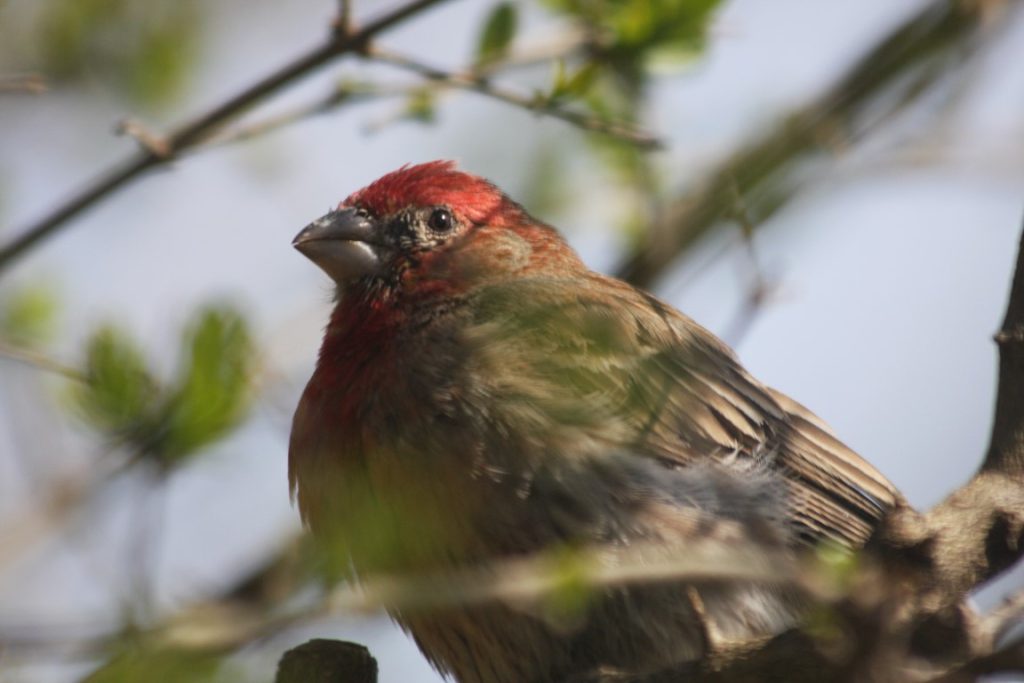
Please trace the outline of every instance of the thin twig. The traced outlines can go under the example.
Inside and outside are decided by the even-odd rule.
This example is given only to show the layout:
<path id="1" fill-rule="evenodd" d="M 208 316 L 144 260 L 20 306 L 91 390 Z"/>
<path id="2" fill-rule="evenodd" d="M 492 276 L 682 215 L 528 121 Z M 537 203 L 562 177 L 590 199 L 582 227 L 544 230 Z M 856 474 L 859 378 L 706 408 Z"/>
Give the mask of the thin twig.
<path id="1" fill-rule="evenodd" d="M 233 144 L 259 137 L 306 119 L 332 112 L 344 105 L 357 104 L 389 98 L 410 97 L 423 91 L 423 85 L 354 84 L 342 82 L 321 98 L 258 121 L 227 130 L 205 140 L 202 148 L 193 148 L 193 152 L 203 151 L 215 146 Z M 500 60 L 483 65 L 475 73 L 481 81 L 486 77 L 500 71 L 530 66 L 568 57 L 582 46 L 583 42 L 578 32 L 569 31 L 569 37 L 543 44 L 511 54 Z M 433 81 L 434 85 L 439 89 L 455 87 L 448 83 Z"/>
<path id="2" fill-rule="evenodd" d="M 414 0 L 369 23 L 354 33 L 335 31 L 329 40 L 204 113 L 182 125 L 166 137 L 167 152 L 164 156 L 144 148 L 97 180 L 83 191 L 20 233 L 0 249 L 0 272 L 82 212 L 152 168 L 168 162 L 183 151 L 200 143 L 212 132 L 256 103 L 344 54 L 363 51 L 376 35 L 445 0 Z"/>
<path id="3" fill-rule="evenodd" d="M 202 149 L 217 146 L 227 145 L 245 141 L 264 135 L 306 119 L 331 112 L 344 105 L 357 104 L 381 99 L 408 96 L 412 93 L 412 88 L 405 86 L 392 88 L 378 87 L 363 90 L 354 88 L 350 85 L 340 84 L 325 96 L 321 98 L 258 121 L 226 130 L 205 142 Z M 194 148 L 193 152 L 200 152 L 199 148 Z"/>
<path id="4" fill-rule="evenodd" d="M 830 590 L 814 571 L 803 568 L 786 553 L 779 553 L 749 545 L 728 545 L 715 540 L 705 541 L 693 540 L 684 547 L 667 548 L 658 544 L 637 544 L 622 548 L 599 548 L 575 552 L 567 560 L 543 553 L 521 559 L 503 560 L 481 567 L 431 576 L 371 577 L 361 582 L 358 588 L 343 585 L 328 597 L 332 610 L 361 613 L 378 611 L 384 608 L 397 608 L 404 611 L 460 607 L 496 601 L 525 604 L 541 600 L 566 588 L 581 588 L 585 590 L 671 582 L 706 583 L 764 583 L 793 586 L 822 599 L 830 598 Z"/>
<path id="5" fill-rule="evenodd" d="M 69 512 L 79 510 L 86 500 L 90 500 L 99 487 L 109 479 L 109 472 L 99 472 L 93 467 L 73 475 L 64 477 L 50 485 L 46 493 L 34 499 L 30 508 L 8 517 L 0 527 L 0 571 L 4 570 L 29 548 L 47 538 L 50 531 L 63 521 L 70 517 Z"/>
<path id="6" fill-rule="evenodd" d="M 666 205 L 662 219 L 651 225 L 641 240 L 636 240 L 631 253 L 617 270 L 617 276 L 646 288 L 682 253 L 727 218 L 735 184 L 745 197 L 764 198 L 759 216 L 762 220 L 785 205 L 797 189 L 794 182 L 782 182 L 798 162 L 821 153 L 823 134 L 833 139 L 835 130 L 843 131 L 849 140 L 859 139 L 891 114 L 930 89 L 947 71 L 937 67 L 960 68 L 984 28 L 975 4 L 943 0 L 932 0 L 873 47 L 821 96 L 779 119 L 778 124 L 759 134 L 718 166 L 705 172 L 706 180 Z M 909 75 L 917 75 L 916 88 L 908 88 Z"/>
<path id="7" fill-rule="evenodd" d="M 155 156 L 164 158 L 170 155 L 172 151 L 169 141 L 164 137 L 151 131 L 140 122 L 134 119 L 126 118 L 115 127 L 116 134 L 129 136 L 136 140 L 144 150 Z"/>
<path id="8" fill-rule="evenodd" d="M 608 587 L 682 581 L 693 583 L 747 582 L 792 585 L 823 601 L 835 597 L 814 567 L 798 564 L 788 553 L 700 540 L 683 547 L 667 548 L 656 544 L 580 550 L 568 557 L 544 552 L 522 558 L 501 560 L 473 568 L 428 575 L 382 575 L 366 577 L 358 585 L 344 584 L 322 596 L 303 591 L 303 597 L 288 601 L 284 608 L 270 611 L 246 607 L 236 601 L 220 600 L 191 606 L 154 627 L 138 634 L 151 642 L 195 649 L 231 649 L 275 634 L 291 626 L 332 615 L 376 613 L 383 609 L 429 610 L 467 606 L 496 601 L 525 605 L 535 604 L 563 590 L 597 590 Z M 8 625 L 0 638 L 10 649 L 47 655 L 48 646 L 69 646 L 67 637 L 54 642 L 45 638 L 17 637 Z M 88 636 L 73 644 L 76 651 L 99 652 L 123 634 L 118 630 Z"/>
<path id="9" fill-rule="evenodd" d="M 978 657 L 939 676 L 928 680 L 927 683 L 975 683 L 980 676 L 993 675 L 1019 674 L 1024 672 L 1024 637 L 992 652 Z"/>
<path id="10" fill-rule="evenodd" d="M 755 224 L 750 215 L 739 189 L 738 184 L 734 182 L 732 190 L 733 194 L 732 214 L 740 230 L 741 237 L 751 272 L 751 281 L 743 297 L 739 309 L 723 334 L 723 339 L 732 347 L 737 347 L 743 340 L 758 316 L 770 300 L 777 289 L 777 283 L 769 279 L 764 272 L 754 241 Z"/>
<path id="11" fill-rule="evenodd" d="M 480 65 L 476 71 L 477 75 L 484 77 L 514 69 L 531 67 L 544 64 L 552 64 L 559 60 L 568 60 L 577 55 L 588 45 L 589 35 L 577 26 L 569 25 L 558 35 L 549 39 L 519 48 L 497 60 Z"/>
<path id="12" fill-rule="evenodd" d="M 350 33 L 352 28 L 352 9 L 350 0 L 339 0 L 339 12 L 334 25 L 335 31 L 339 31 L 344 34 Z"/>
<path id="13" fill-rule="evenodd" d="M 143 472 L 143 479 L 136 490 L 137 498 L 131 502 L 135 506 L 132 523 L 125 546 L 126 558 L 125 566 L 129 568 L 129 578 L 125 597 L 134 618 L 143 623 L 150 622 L 156 611 L 158 582 L 162 540 L 166 525 L 166 510 L 167 488 L 163 473 L 151 470 Z"/>
<path id="14" fill-rule="evenodd" d="M 367 51 L 367 56 L 374 60 L 413 72 L 430 81 L 449 87 L 474 92 L 522 109 L 561 120 L 585 130 L 613 137 L 645 149 L 659 149 L 663 146 L 661 141 L 650 133 L 624 122 L 608 121 L 576 110 L 568 109 L 540 95 L 529 96 L 510 91 L 495 85 L 483 76 L 471 72 L 457 73 L 444 70 L 424 64 L 414 59 L 372 46 Z"/>
<path id="15" fill-rule="evenodd" d="M 993 642 L 997 642 L 1018 625 L 1024 622 L 1024 588 L 1005 598 L 1002 603 L 983 617 L 981 628 L 991 638 Z"/>
<path id="16" fill-rule="evenodd" d="M 19 362 L 41 370 L 54 373 L 76 381 L 86 381 L 86 376 L 79 370 L 32 350 L 8 344 L 0 340 L 0 357 Z"/>
<path id="17" fill-rule="evenodd" d="M 48 87 L 46 82 L 40 74 L 23 74 L 21 75 L 10 75 L 0 76 L 0 94 L 25 94 L 36 95 L 41 94 L 47 91 Z"/>

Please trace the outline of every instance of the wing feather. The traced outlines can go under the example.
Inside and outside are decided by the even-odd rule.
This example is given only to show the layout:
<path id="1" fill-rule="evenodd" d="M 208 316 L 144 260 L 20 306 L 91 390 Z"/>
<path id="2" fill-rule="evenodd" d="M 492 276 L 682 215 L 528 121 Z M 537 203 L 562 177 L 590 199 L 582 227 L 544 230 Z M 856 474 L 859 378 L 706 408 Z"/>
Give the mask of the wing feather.
<path id="1" fill-rule="evenodd" d="M 850 547 L 864 543 L 882 514 L 900 498 L 895 488 L 873 467 L 838 440 L 822 420 L 795 401 L 759 383 L 740 366 L 731 350 L 713 335 L 666 304 L 619 281 L 588 272 L 582 282 L 538 280 L 532 286 L 517 282 L 514 296 L 502 296 L 502 305 L 489 310 L 516 323 L 500 353 L 503 358 L 531 358 L 543 347 L 543 360 L 535 369 L 551 383 L 545 391 L 593 407 L 595 420 L 627 422 L 627 442 L 613 447 L 654 457 L 672 467 L 686 467 L 712 458 L 729 467 L 768 467 L 781 474 L 789 490 L 789 517 L 798 537 L 810 543 L 827 538 Z M 533 353 L 511 351 L 506 344 L 527 344 Z"/>

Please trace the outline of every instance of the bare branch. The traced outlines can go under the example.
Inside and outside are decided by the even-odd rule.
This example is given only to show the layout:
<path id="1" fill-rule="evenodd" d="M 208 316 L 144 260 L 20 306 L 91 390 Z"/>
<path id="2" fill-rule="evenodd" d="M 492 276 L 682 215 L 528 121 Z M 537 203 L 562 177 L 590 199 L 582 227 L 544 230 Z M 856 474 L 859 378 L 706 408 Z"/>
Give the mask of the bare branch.
<path id="1" fill-rule="evenodd" d="M 159 158 L 167 158 L 172 152 L 172 147 L 167 139 L 149 130 L 140 122 L 134 119 L 129 118 L 121 121 L 115 128 L 116 134 L 129 136 L 136 140 L 145 151 Z"/>
<path id="2" fill-rule="evenodd" d="M 410 87 L 404 86 L 391 88 L 380 86 L 362 88 L 342 83 L 321 98 L 262 120 L 223 131 L 205 142 L 202 149 L 206 149 L 213 146 L 227 145 L 245 141 L 265 135 L 303 120 L 332 112 L 343 106 L 362 103 L 387 98 L 409 96 L 413 91 Z M 201 151 L 196 147 L 195 152 Z"/>
<path id="3" fill-rule="evenodd" d="M 1024 481 L 1024 381 L 1020 381 L 1024 374 L 1024 236 L 1022 236 L 1015 273 L 1006 314 L 1000 330 L 995 337 L 1000 353 L 999 384 L 991 442 L 982 468 L 982 472 L 997 473 Z"/>
<path id="4" fill-rule="evenodd" d="M 1024 589 L 1020 589 L 1015 593 L 1007 597 L 1000 605 L 984 616 L 981 627 L 988 638 L 993 642 L 997 642 L 1008 634 L 1013 628 L 1024 622 Z"/>
<path id="5" fill-rule="evenodd" d="M 35 351 L 8 344 L 0 340 L 0 357 L 19 362 L 41 370 L 54 373 L 76 381 L 85 381 L 86 377 L 82 372 L 75 368 L 55 360 Z"/>
<path id="6" fill-rule="evenodd" d="M 370 47 L 366 53 L 372 59 L 419 74 L 423 78 L 444 86 L 474 92 L 531 112 L 562 120 L 582 129 L 616 138 L 644 149 L 659 149 L 663 144 L 653 135 L 626 123 L 605 120 L 573 109 L 569 109 L 538 94 L 531 96 L 513 92 L 495 85 L 483 76 L 472 72 L 454 73 L 430 66 L 408 57 L 375 47 Z"/>
<path id="7" fill-rule="evenodd" d="M 1013 566 L 1024 554 L 1024 381 L 1024 267 L 1024 245 L 1022 241 L 1003 327 L 996 338 L 1000 345 L 1000 363 L 996 412 L 988 451 L 981 468 L 974 478 L 924 516 L 908 509 L 897 510 L 888 518 L 875 539 L 882 555 L 894 555 L 916 566 L 914 571 L 924 571 L 929 578 L 921 584 L 927 589 L 921 598 L 935 610 L 940 610 L 962 598 L 965 593 Z"/>
<path id="8" fill-rule="evenodd" d="M 503 560 L 479 567 L 433 575 L 395 576 L 373 576 L 361 581 L 359 587 L 344 586 L 335 590 L 329 598 L 331 610 L 362 613 L 394 608 L 404 611 L 442 609 L 497 601 L 520 604 L 534 603 L 567 587 L 578 587 L 587 590 L 629 585 L 684 581 L 695 583 L 743 582 L 791 585 L 822 598 L 832 593 L 815 569 L 802 567 L 786 553 L 710 540 L 689 542 L 683 547 L 667 548 L 662 544 L 634 545 L 623 548 L 598 548 L 574 552 L 567 559 L 542 552 L 522 559 Z"/>
<path id="9" fill-rule="evenodd" d="M 343 55 L 363 51 L 376 35 L 445 0 L 413 0 L 371 22 L 354 33 L 337 32 L 326 42 L 176 129 L 166 139 L 166 155 L 155 154 L 151 149 L 142 149 L 134 156 L 126 160 L 54 211 L 23 231 L 0 249 L 0 272 L 82 212 L 150 169 L 169 161 L 185 150 L 200 143 L 215 130 L 259 101 Z"/>
<path id="10" fill-rule="evenodd" d="M 352 33 L 352 4 L 350 0 L 339 0 L 338 15 L 335 21 L 334 26 L 335 32 L 344 35 Z"/>
<path id="11" fill-rule="evenodd" d="M 975 683 L 979 676 L 984 676 L 998 674 L 1024 674 L 1024 639 L 1019 639 L 992 653 L 976 658 L 954 670 L 932 679 L 927 683 Z"/>
<path id="12" fill-rule="evenodd" d="M 979 43 L 979 36 L 989 25 L 975 3 L 966 3 L 955 0 L 933 0 L 870 50 L 829 90 L 815 101 L 789 115 L 707 174 L 707 181 L 668 204 L 619 269 L 618 276 L 646 288 L 686 249 L 727 218 L 736 189 L 748 203 L 761 200 L 760 222 L 779 208 L 795 190 L 785 175 L 796 163 L 835 144 L 837 140 L 858 138 L 922 93 L 955 65 L 963 66 L 965 51 Z M 898 95 L 881 103 L 879 96 L 885 93 Z"/>
<path id="13" fill-rule="evenodd" d="M 38 74 L 17 74 L 0 76 L 0 95 L 5 94 L 23 94 L 38 95 L 47 91 L 48 87 L 44 78 Z"/>
<path id="14" fill-rule="evenodd" d="M 732 347 L 737 347 L 749 330 L 758 316 L 772 299 L 778 289 L 778 282 L 770 278 L 765 272 L 754 241 L 755 224 L 735 183 L 733 189 L 733 217 L 739 227 L 748 266 L 747 271 L 750 275 L 750 280 L 737 312 L 730 323 L 725 328 L 722 337 Z"/>
<path id="15" fill-rule="evenodd" d="M 280 659 L 274 683 L 328 683 L 332 681 L 344 681 L 348 683 L 377 683 L 377 662 L 364 646 L 342 641 L 321 639 L 313 639 L 286 652 Z"/>

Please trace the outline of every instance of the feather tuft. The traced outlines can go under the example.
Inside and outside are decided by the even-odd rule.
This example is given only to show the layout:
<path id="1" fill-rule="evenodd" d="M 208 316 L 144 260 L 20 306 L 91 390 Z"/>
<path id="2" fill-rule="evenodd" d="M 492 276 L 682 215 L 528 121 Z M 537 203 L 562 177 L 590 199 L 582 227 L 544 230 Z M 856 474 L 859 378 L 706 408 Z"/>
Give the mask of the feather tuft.
<path id="1" fill-rule="evenodd" d="M 364 209 L 376 216 L 387 216 L 412 206 L 445 206 L 464 219 L 476 224 L 507 225 L 521 218 L 523 212 L 520 206 L 505 196 L 499 188 L 483 178 L 457 170 L 454 161 L 437 160 L 415 165 L 406 165 L 383 176 L 366 187 L 349 196 L 339 207 L 354 206 Z"/>

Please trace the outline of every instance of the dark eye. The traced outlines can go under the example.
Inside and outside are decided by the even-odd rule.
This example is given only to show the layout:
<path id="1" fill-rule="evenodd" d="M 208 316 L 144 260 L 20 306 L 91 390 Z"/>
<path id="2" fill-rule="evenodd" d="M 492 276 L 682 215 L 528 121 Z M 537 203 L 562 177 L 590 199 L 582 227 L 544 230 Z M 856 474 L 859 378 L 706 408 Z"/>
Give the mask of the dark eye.
<path id="1" fill-rule="evenodd" d="M 452 215 L 447 209 L 438 208 L 432 212 L 428 220 L 428 225 L 434 232 L 446 232 L 451 230 L 454 226 L 454 220 Z"/>

